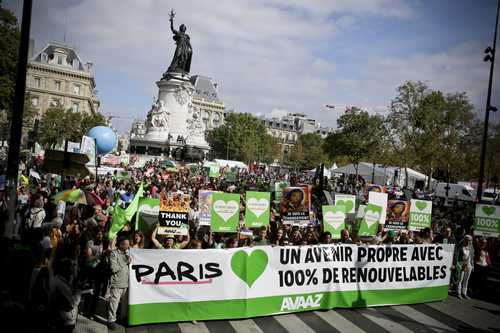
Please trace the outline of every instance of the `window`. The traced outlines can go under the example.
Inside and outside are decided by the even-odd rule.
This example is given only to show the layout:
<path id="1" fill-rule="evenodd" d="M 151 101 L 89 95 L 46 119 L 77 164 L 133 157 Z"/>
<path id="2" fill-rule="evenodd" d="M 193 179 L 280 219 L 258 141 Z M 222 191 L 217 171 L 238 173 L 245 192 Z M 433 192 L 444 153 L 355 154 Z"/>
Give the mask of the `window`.
<path id="1" fill-rule="evenodd" d="M 57 59 L 57 61 L 58 65 L 62 65 L 63 63 L 63 57 L 62 56 L 58 56 Z"/>
<path id="2" fill-rule="evenodd" d="M 41 86 L 41 79 L 39 77 L 35 77 L 34 80 L 34 86 L 38 88 L 42 87 Z"/>
<path id="3" fill-rule="evenodd" d="M 76 59 L 75 58 L 72 62 L 72 65 L 74 69 L 79 69 L 79 61 Z"/>
<path id="4" fill-rule="evenodd" d="M 72 111 L 75 112 L 79 112 L 79 103 L 77 102 L 73 102 L 72 107 Z"/>
<path id="5" fill-rule="evenodd" d="M 57 91 L 61 91 L 61 81 L 55 81 L 55 88 Z"/>
<path id="6" fill-rule="evenodd" d="M 76 95 L 80 95 L 81 86 L 78 84 L 74 84 L 73 87 L 73 93 Z"/>
<path id="7" fill-rule="evenodd" d="M 471 195 L 467 189 L 462 189 L 462 194 L 466 196 L 471 196 Z"/>
<path id="8" fill-rule="evenodd" d="M 31 99 L 31 103 L 33 107 L 38 107 L 39 103 L 39 97 L 32 97 Z"/>
<path id="9" fill-rule="evenodd" d="M 50 107 L 58 107 L 62 106 L 61 100 L 57 98 L 53 98 L 51 101 L 50 105 L 52 106 Z"/>
<path id="10" fill-rule="evenodd" d="M 48 55 L 46 53 L 42 53 L 41 56 L 42 63 L 47 63 L 48 61 Z"/>

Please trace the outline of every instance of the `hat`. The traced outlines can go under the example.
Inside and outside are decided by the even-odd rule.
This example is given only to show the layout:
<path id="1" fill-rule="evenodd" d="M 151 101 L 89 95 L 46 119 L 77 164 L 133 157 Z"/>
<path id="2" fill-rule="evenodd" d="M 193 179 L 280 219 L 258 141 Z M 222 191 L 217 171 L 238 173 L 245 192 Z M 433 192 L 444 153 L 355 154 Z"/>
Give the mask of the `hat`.
<path id="1" fill-rule="evenodd" d="M 472 236 L 470 235 L 465 235 L 464 239 L 471 240 L 472 240 Z"/>
<path id="2" fill-rule="evenodd" d="M 396 235 L 394 230 L 389 230 L 387 234 L 387 238 L 388 237 L 394 238 Z"/>

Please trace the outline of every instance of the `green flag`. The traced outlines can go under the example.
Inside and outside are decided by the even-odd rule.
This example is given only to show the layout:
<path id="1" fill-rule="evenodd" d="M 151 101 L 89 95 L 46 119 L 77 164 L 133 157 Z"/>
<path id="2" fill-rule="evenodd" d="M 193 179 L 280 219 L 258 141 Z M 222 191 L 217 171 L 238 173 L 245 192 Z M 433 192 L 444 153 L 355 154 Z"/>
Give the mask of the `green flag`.
<path id="1" fill-rule="evenodd" d="M 117 203 L 113 210 L 112 223 L 109 232 L 108 237 L 111 241 L 116 235 L 123 227 L 126 223 L 131 221 L 133 216 L 137 212 L 140 198 L 143 196 L 143 186 L 142 181 L 139 189 L 134 197 L 132 201 L 126 209 L 121 208 Z"/>

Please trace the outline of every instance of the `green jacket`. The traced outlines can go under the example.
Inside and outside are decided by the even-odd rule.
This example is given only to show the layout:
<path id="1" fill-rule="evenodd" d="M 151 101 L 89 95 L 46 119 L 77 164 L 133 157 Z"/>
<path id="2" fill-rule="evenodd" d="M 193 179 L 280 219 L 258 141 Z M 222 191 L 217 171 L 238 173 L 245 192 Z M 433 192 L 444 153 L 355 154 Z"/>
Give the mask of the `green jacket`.
<path id="1" fill-rule="evenodd" d="M 129 267 L 128 254 L 118 249 L 116 249 L 111 252 L 110 260 L 111 266 L 111 288 L 127 288 L 129 281 Z"/>

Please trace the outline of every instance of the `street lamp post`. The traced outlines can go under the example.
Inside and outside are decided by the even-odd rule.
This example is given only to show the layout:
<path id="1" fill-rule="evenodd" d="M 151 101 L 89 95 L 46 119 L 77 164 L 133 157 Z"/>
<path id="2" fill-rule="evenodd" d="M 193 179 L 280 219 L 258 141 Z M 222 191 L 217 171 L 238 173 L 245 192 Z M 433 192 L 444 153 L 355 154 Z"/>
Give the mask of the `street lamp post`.
<path id="1" fill-rule="evenodd" d="M 485 162 L 486 148 L 487 144 L 489 120 L 489 114 L 491 110 L 493 112 L 497 111 L 497 108 L 491 105 L 491 97 L 493 76 L 495 60 L 496 46 L 497 32 L 499 15 L 500 5 L 500 0 L 498 0 L 497 3 L 496 19 L 494 35 L 493 42 L 493 47 L 487 47 L 485 51 L 486 55 L 484 58 L 484 61 L 490 61 L 490 68 L 488 89 L 486 107 L 484 126 L 482 143 L 481 150 L 480 165 L 478 185 L 477 192 L 477 201 L 480 202 L 482 196 L 484 176 Z"/>
<path id="2" fill-rule="evenodd" d="M 7 169 L 8 221 L 3 221 L 4 225 L 4 237 L 12 238 L 17 200 L 17 182 L 19 166 L 20 148 L 22 132 L 22 125 L 26 83 L 26 77 L 30 29 L 31 22 L 32 0 L 25 0 L 23 3 L 23 10 L 21 28 L 21 36 L 19 48 L 17 70 L 13 109 L 11 122 Z"/>

